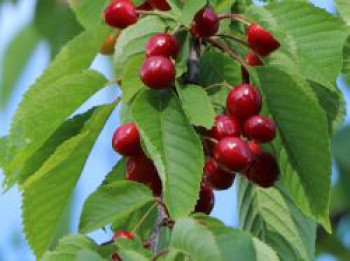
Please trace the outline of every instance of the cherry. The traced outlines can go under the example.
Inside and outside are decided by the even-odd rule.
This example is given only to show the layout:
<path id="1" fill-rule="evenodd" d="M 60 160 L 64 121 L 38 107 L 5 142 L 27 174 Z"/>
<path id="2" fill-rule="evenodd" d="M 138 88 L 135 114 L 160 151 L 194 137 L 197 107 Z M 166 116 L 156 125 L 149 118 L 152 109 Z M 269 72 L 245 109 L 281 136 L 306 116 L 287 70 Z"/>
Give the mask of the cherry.
<path id="1" fill-rule="evenodd" d="M 212 36 L 216 34 L 219 28 L 219 19 L 217 15 L 212 8 L 203 8 L 195 15 L 194 20 L 191 25 L 191 29 L 190 30 L 193 36 L 200 37 L 204 38 Z"/>
<path id="2" fill-rule="evenodd" d="M 115 151 L 124 156 L 129 156 L 137 154 L 141 149 L 140 142 L 140 138 L 139 133 L 135 124 L 133 123 L 127 123 L 117 128 L 113 136 L 112 145 Z"/>
<path id="3" fill-rule="evenodd" d="M 214 206 L 214 203 L 215 199 L 213 189 L 207 184 L 203 182 L 202 182 L 200 191 L 199 198 L 195 207 L 195 212 L 201 212 L 208 215 L 210 214 Z"/>
<path id="4" fill-rule="evenodd" d="M 249 46 L 256 52 L 262 56 L 266 56 L 270 54 L 272 52 L 279 48 L 280 44 L 272 35 L 263 28 L 257 24 L 253 23 L 247 28 L 247 29 L 246 33 Z"/>
<path id="5" fill-rule="evenodd" d="M 279 176 L 279 168 L 277 163 L 274 157 L 270 154 L 266 152 L 263 152 L 255 156 L 250 166 L 246 169 L 244 173 L 246 177 L 254 183 L 262 187 L 267 188 L 272 186 L 278 180 Z"/>
<path id="6" fill-rule="evenodd" d="M 147 58 L 143 64 L 140 70 L 140 75 L 141 79 L 146 86 L 152 89 L 163 89 L 169 87 L 175 80 L 176 73 L 174 65 L 170 59 L 162 56 L 153 56 Z"/>
<path id="7" fill-rule="evenodd" d="M 116 41 L 118 37 L 119 34 L 111 34 L 109 35 L 108 35 L 103 43 L 100 48 L 100 53 L 105 55 L 109 55 L 114 53 Z"/>
<path id="8" fill-rule="evenodd" d="M 263 143 L 264 142 L 269 142 L 273 140 L 275 138 L 276 134 L 276 126 L 273 120 L 267 117 L 260 115 L 254 115 L 246 120 L 244 124 L 244 135 L 248 138 L 257 142 Z"/>
<path id="9" fill-rule="evenodd" d="M 248 166 L 252 159 L 253 155 L 247 143 L 241 139 L 236 137 L 227 137 L 218 142 L 215 148 L 214 156 L 220 167 L 229 172 L 234 172 L 243 170 Z"/>
<path id="10" fill-rule="evenodd" d="M 169 11 L 171 8 L 169 4 L 168 4 L 166 0 L 148 0 L 149 4 L 155 9 L 162 11 Z"/>
<path id="11" fill-rule="evenodd" d="M 162 189 L 162 184 L 160 179 L 156 168 L 151 160 L 142 152 L 136 155 L 128 157 L 126 161 L 126 179 L 132 181 L 138 182 L 146 185 L 150 187 L 153 192 L 154 196 L 160 196 Z"/>
<path id="12" fill-rule="evenodd" d="M 262 104 L 262 99 L 259 90 L 248 84 L 245 83 L 240 85 L 233 88 L 229 93 L 227 100 L 227 108 L 230 114 L 240 119 L 245 119 L 260 112 Z"/>
<path id="13" fill-rule="evenodd" d="M 146 46 L 146 53 L 147 57 L 154 56 L 160 56 L 171 57 L 176 58 L 179 52 L 180 48 L 179 42 L 177 40 L 173 35 L 165 33 L 161 33 L 155 35 L 150 38 Z"/>
<path id="14" fill-rule="evenodd" d="M 220 168 L 214 158 L 210 158 L 206 163 L 204 167 L 204 174 L 206 182 L 213 188 L 217 190 L 225 190 L 231 187 L 233 183 L 235 178 L 235 174 L 227 172 Z"/>
<path id="15" fill-rule="evenodd" d="M 219 141 L 220 140 L 226 137 L 234 136 L 238 138 L 241 134 L 240 122 L 233 116 L 227 115 L 219 115 L 217 116 L 216 116 L 214 125 L 210 131 L 208 131 L 208 135 L 213 138 Z"/>
<path id="16" fill-rule="evenodd" d="M 263 153 L 263 151 L 259 144 L 256 143 L 252 141 L 250 141 L 249 140 L 248 145 L 254 156 L 255 155 L 260 154 L 262 151 Z"/>
<path id="17" fill-rule="evenodd" d="M 119 231 L 114 234 L 112 239 L 115 240 L 118 238 L 121 238 L 133 240 L 135 239 L 133 234 L 131 232 L 124 230 L 123 231 Z"/>
<path id="18" fill-rule="evenodd" d="M 246 63 L 251 66 L 254 67 L 254 66 L 258 66 L 263 65 L 263 63 L 260 58 L 256 55 L 256 53 L 251 51 L 251 52 L 248 53 L 246 57 Z"/>
<path id="19" fill-rule="evenodd" d="M 144 3 L 143 3 L 137 7 L 137 10 L 149 11 L 153 10 L 153 8 L 148 1 L 144 1 Z"/>
<path id="20" fill-rule="evenodd" d="M 134 4 L 129 0 L 114 0 L 104 11 L 104 15 L 105 21 L 108 25 L 121 29 L 123 29 L 137 22 L 138 18 L 138 14 L 136 13 Z"/>

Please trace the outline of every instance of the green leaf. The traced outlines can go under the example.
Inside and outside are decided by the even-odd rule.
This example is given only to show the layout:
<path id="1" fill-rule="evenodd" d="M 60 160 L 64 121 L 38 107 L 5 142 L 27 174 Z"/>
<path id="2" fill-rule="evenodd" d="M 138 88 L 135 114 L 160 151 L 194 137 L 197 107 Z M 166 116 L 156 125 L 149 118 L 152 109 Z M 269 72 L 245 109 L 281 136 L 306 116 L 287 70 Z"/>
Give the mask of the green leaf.
<path id="1" fill-rule="evenodd" d="M 292 54 L 296 57 L 296 61 L 301 73 L 307 78 L 325 85 L 333 84 L 339 73 L 342 67 L 342 54 L 344 42 L 348 34 L 344 23 L 327 12 L 308 3 L 287 1 L 270 5 L 265 9 L 256 7 L 251 7 L 248 11 L 249 15 L 253 17 L 266 26 L 277 27 L 281 29 L 284 39 L 280 38 L 282 50 Z"/>
<path id="2" fill-rule="evenodd" d="M 139 54 L 132 57 L 128 62 L 123 73 L 122 82 L 121 86 L 120 84 L 120 88 L 122 91 L 122 97 L 123 101 L 128 102 L 142 89 L 146 87 L 144 85 L 140 78 L 140 69 L 145 59 L 144 55 L 143 54 Z"/>
<path id="3" fill-rule="evenodd" d="M 335 0 L 335 5 L 336 3 L 337 10 L 341 16 L 348 25 L 350 25 L 350 6 L 348 1 L 346 0 Z"/>
<path id="4" fill-rule="evenodd" d="M 204 226 L 198 223 L 190 218 L 184 218 L 178 220 L 174 226 L 171 238 L 170 246 L 190 256 L 192 259 L 200 261 L 209 260 L 222 260 L 214 235 Z"/>
<path id="5" fill-rule="evenodd" d="M 322 223 L 327 228 L 329 228 L 329 223 L 328 216 L 331 168 L 331 160 L 327 121 L 325 113 L 317 103 L 303 89 L 299 82 L 294 80 L 291 76 L 279 69 L 271 67 L 262 67 L 257 69 L 259 77 L 261 90 L 266 97 L 266 104 L 270 112 L 277 124 L 284 148 L 277 151 L 281 167 L 283 182 L 298 206 L 307 215 Z"/>
<path id="6" fill-rule="evenodd" d="M 104 9 L 110 1 L 108 0 L 88 1 L 90 0 L 67 0 L 70 6 L 74 12 L 78 20 L 83 27 L 87 30 L 91 31 L 102 30 L 107 27 L 105 23 L 102 18 L 102 16 Z"/>
<path id="7" fill-rule="evenodd" d="M 97 246 L 91 239 L 79 234 L 74 235 L 69 235 L 61 239 L 57 248 L 53 251 L 46 252 L 41 261 L 76 261 L 78 255 L 82 250 L 93 251 L 97 251 Z"/>
<path id="8" fill-rule="evenodd" d="M 344 75 L 345 80 L 349 86 L 350 84 L 350 36 L 349 36 L 346 41 L 344 47 L 344 54 L 343 67 L 342 72 Z"/>
<path id="9" fill-rule="evenodd" d="M 7 136 L 4 136 L 0 138 L 0 168 L 4 168 L 5 164 L 6 164 L 5 157 L 5 153 L 7 149 L 7 138 L 8 140 Z"/>
<path id="10" fill-rule="evenodd" d="M 193 211 L 195 205 L 198 198 L 204 160 L 201 142 L 187 118 L 182 109 L 178 98 L 167 91 L 159 91 L 145 90 L 136 97 L 133 103 L 132 110 L 132 116 L 139 129 L 143 142 L 156 166 L 162 180 L 163 185 L 164 199 L 170 213 L 171 217 L 175 219 L 186 216 Z"/>
<path id="11" fill-rule="evenodd" d="M 10 185 L 19 179 L 23 181 L 24 176 L 23 169 L 26 162 L 50 137 L 62 123 L 90 97 L 106 85 L 107 79 L 99 73 L 87 70 L 77 74 L 71 74 L 54 82 L 49 82 L 45 81 L 45 73 L 36 85 L 27 92 L 16 113 L 13 120 L 9 137 L 9 144 L 8 155 L 11 163 L 6 170 L 9 180 Z M 69 63 L 74 63 L 75 57 L 64 66 L 69 67 Z M 48 69 L 57 67 L 54 65 Z M 59 66 L 63 65 L 59 62 Z"/>
<path id="12" fill-rule="evenodd" d="M 23 223 L 25 234 L 28 242 L 38 259 L 50 245 L 51 241 L 62 218 L 63 212 L 69 203 L 75 187 L 83 169 L 86 161 L 94 144 L 111 112 L 115 108 L 115 104 L 98 108 L 86 123 L 80 134 L 73 137 L 63 143 L 55 151 L 35 174 L 30 177 L 23 185 L 22 203 Z"/>
<path id="13" fill-rule="evenodd" d="M 126 181 L 121 181 L 103 185 L 90 195 L 88 199 L 85 201 L 83 210 L 80 219 L 79 230 L 83 233 L 87 233 L 103 227 L 117 219 L 131 213 L 136 210 L 142 207 L 153 200 L 152 192 L 144 185 L 137 183 Z"/>
<path id="14" fill-rule="evenodd" d="M 182 13 L 180 18 L 180 22 L 187 26 L 189 26 L 193 20 L 195 14 L 207 4 L 207 1 L 205 0 L 193 0 L 189 1 L 185 1 L 183 6 L 182 9 Z"/>
<path id="15" fill-rule="evenodd" d="M 123 71 L 128 60 L 133 56 L 137 54 L 144 53 L 146 44 L 148 40 L 153 34 L 159 33 L 165 31 L 165 25 L 159 17 L 153 16 L 148 16 L 137 23 L 129 27 L 122 31 L 119 37 L 115 48 L 114 61 L 114 65 L 117 75 L 122 75 Z"/>
<path id="16" fill-rule="evenodd" d="M 208 95 L 205 90 L 201 87 L 197 85 L 177 85 L 177 90 L 182 103 L 182 106 L 189 120 L 193 125 L 207 127 L 205 128 L 210 128 L 214 123 L 215 112 L 211 101 Z"/>
<path id="17" fill-rule="evenodd" d="M 148 261 L 151 260 L 147 257 L 136 251 L 128 249 L 121 249 L 119 254 L 122 258 L 123 261 Z"/>
<path id="18" fill-rule="evenodd" d="M 22 71 L 35 47 L 39 43 L 40 38 L 37 32 L 33 26 L 29 24 L 19 31 L 8 46 L 6 51 L 4 52 L 3 65 L 2 78 L 0 82 L 0 108 L 5 106 L 7 104 L 8 100 L 15 88 L 15 85 Z"/>
<path id="19" fill-rule="evenodd" d="M 239 193 L 238 198 L 239 214 L 241 226 L 244 230 L 249 232 L 258 237 L 276 251 L 282 260 L 300 260 L 309 261 L 314 260 L 314 251 L 316 224 L 301 213 L 299 209 L 295 206 L 290 198 L 283 192 L 275 188 L 263 189 L 253 185 L 244 179 L 239 179 Z M 263 258 L 260 260 L 271 260 Z"/>
<path id="20" fill-rule="evenodd" d="M 242 82 L 241 77 L 241 70 L 239 65 L 231 58 L 227 56 L 222 53 L 214 52 L 207 52 L 200 58 L 200 86 L 209 86 L 211 85 L 225 82 L 234 86 Z"/>
<path id="21" fill-rule="evenodd" d="M 41 35 L 47 39 L 50 44 L 51 57 L 54 57 L 67 42 L 82 31 L 82 28 L 77 21 L 74 14 L 65 1 L 47 0 L 38 0 L 36 6 L 34 18 L 34 24 L 37 30 Z"/>
<path id="22" fill-rule="evenodd" d="M 106 176 L 104 182 L 103 180 L 103 184 L 107 184 L 112 183 L 116 181 L 120 181 L 125 180 L 126 176 L 126 162 L 125 158 L 120 159 L 117 163 L 113 168 Z"/>
<path id="23" fill-rule="evenodd" d="M 82 250 L 77 253 L 77 257 L 76 257 L 75 261 L 107 261 L 107 260 L 102 258 L 97 252 L 90 250 L 85 249 L 83 250 Z"/>

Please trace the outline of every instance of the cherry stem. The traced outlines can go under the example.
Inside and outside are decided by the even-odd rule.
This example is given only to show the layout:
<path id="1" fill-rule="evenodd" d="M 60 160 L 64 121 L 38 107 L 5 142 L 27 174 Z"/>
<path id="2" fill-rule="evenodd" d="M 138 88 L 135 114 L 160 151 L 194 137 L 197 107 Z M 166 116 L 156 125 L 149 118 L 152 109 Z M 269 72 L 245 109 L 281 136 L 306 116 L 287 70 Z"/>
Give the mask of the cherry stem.
<path id="1" fill-rule="evenodd" d="M 170 248 L 165 248 L 163 249 L 156 254 L 151 260 L 152 261 L 154 261 L 159 260 L 157 259 L 169 253 L 170 252 Z"/>
<path id="2" fill-rule="evenodd" d="M 166 18 L 168 18 L 172 20 L 177 21 L 176 17 L 175 17 L 170 14 L 165 12 L 153 11 L 140 10 L 136 10 L 134 11 L 138 14 L 145 15 L 151 15 L 162 16 Z"/>
<path id="3" fill-rule="evenodd" d="M 245 15 L 241 14 L 221 14 L 218 16 L 220 20 L 225 19 L 229 19 L 238 21 L 248 25 L 252 24 L 248 21 L 247 22 Z"/>
<path id="4" fill-rule="evenodd" d="M 154 203 L 147 211 L 138 222 L 134 227 L 132 230 L 132 233 L 135 234 L 136 232 L 145 221 L 146 219 L 154 208 L 157 206 L 157 203 Z"/>
<path id="5" fill-rule="evenodd" d="M 217 48 L 224 52 L 225 52 L 234 59 L 242 66 L 248 70 L 248 66 L 244 60 L 235 52 L 227 45 L 221 43 L 213 38 L 209 38 L 205 40 L 210 43 Z"/>
<path id="6" fill-rule="evenodd" d="M 232 89 L 232 86 L 225 82 L 221 83 L 213 84 L 205 88 L 205 90 L 209 90 L 214 89 L 218 87 L 225 87 L 229 89 Z"/>
<path id="7" fill-rule="evenodd" d="M 249 48 L 250 48 L 247 42 L 235 36 L 227 34 L 218 34 L 215 36 L 229 39 L 236 41 L 234 42 L 237 42 Z"/>
<path id="8" fill-rule="evenodd" d="M 217 144 L 219 142 L 215 139 L 207 136 L 203 136 L 203 138 L 209 141 L 215 143 L 213 144 Z"/>

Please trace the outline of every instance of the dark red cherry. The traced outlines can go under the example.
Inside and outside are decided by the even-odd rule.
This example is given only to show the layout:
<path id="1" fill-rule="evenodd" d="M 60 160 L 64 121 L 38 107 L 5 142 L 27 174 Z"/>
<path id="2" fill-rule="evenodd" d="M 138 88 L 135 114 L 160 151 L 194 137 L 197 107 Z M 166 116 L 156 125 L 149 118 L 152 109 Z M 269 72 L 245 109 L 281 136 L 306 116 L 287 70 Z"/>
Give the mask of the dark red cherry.
<path id="1" fill-rule="evenodd" d="M 115 151 L 124 156 L 129 156 L 133 155 L 138 154 L 141 149 L 140 142 L 140 138 L 139 133 L 135 124 L 133 123 L 127 123 L 117 128 L 117 129 L 114 134 L 112 142 L 112 145 Z"/>
<path id="2" fill-rule="evenodd" d="M 161 11 L 169 11 L 171 8 L 167 1 L 168 0 L 148 0 L 148 1 L 153 8 Z"/>
<path id="3" fill-rule="evenodd" d="M 143 3 L 137 7 L 137 10 L 149 11 L 153 10 L 153 8 L 148 1 L 144 1 L 144 3 Z"/>
<path id="4" fill-rule="evenodd" d="M 260 115 L 254 115 L 246 120 L 244 124 L 244 134 L 247 138 L 255 141 L 260 143 L 269 142 L 273 140 L 275 138 L 276 134 L 276 126 L 273 120 L 267 117 Z"/>
<path id="5" fill-rule="evenodd" d="M 162 56 L 153 56 L 148 58 L 147 57 L 140 70 L 140 77 L 144 84 L 148 87 L 152 89 L 162 89 L 170 87 L 173 82 L 174 84 L 176 74 L 175 67 L 170 59 Z"/>
<path id="6" fill-rule="evenodd" d="M 262 99 L 258 89 L 255 88 L 251 85 L 245 83 L 240 85 L 233 88 L 229 93 L 227 100 L 227 108 L 230 114 L 240 119 L 245 119 L 260 112 L 262 104 Z"/>
<path id="7" fill-rule="evenodd" d="M 194 20 L 191 25 L 191 29 L 190 30 L 193 36 L 200 37 L 204 38 L 212 36 L 216 34 L 219 28 L 219 19 L 217 15 L 212 8 L 203 8 L 195 15 Z"/>
<path id="8" fill-rule="evenodd" d="M 220 167 L 229 172 L 238 172 L 244 170 L 248 166 L 252 159 L 253 155 L 247 143 L 241 139 L 236 137 L 227 137 L 218 142 L 215 148 L 214 156 Z"/>
<path id="9" fill-rule="evenodd" d="M 256 53 L 251 51 L 251 52 L 248 53 L 246 57 L 246 63 L 251 66 L 253 67 L 263 65 L 263 63 L 260 58 L 256 55 Z"/>
<path id="10" fill-rule="evenodd" d="M 207 184 L 203 182 L 201 185 L 201 188 L 199 198 L 195 207 L 195 212 L 201 212 L 208 215 L 210 214 L 214 206 L 215 199 L 213 189 Z"/>
<path id="11" fill-rule="evenodd" d="M 262 187 L 267 188 L 272 187 L 278 179 L 280 174 L 278 165 L 274 157 L 270 154 L 266 152 L 263 152 L 255 156 L 250 166 L 246 169 L 244 173 L 246 177 L 254 183 Z"/>
<path id="12" fill-rule="evenodd" d="M 160 56 L 171 57 L 176 58 L 179 52 L 180 48 L 179 42 L 177 40 L 172 34 L 164 33 L 160 33 L 151 37 L 148 42 L 146 46 L 146 53 L 147 57 L 154 56 Z"/>
<path id="13" fill-rule="evenodd" d="M 129 0 L 114 0 L 104 11 L 104 15 L 105 21 L 108 25 L 121 29 L 123 29 L 137 22 L 138 18 L 138 14 L 136 13 L 134 4 Z"/>
<path id="14" fill-rule="evenodd" d="M 162 189 L 162 184 L 160 179 L 156 168 L 153 163 L 148 157 L 142 152 L 136 155 L 128 157 L 126 161 L 126 180 L 138 182 L 146 185 L 150 187 L 153 192 L 154 196 L 160 196 Z"/>
<path id="15" fill-rule="evenodd" d="M 273 36 L 273 35 L 268 32 L 263 28 L 257 24 L 253 23 L 247 29 L 246 33 L 249 46 L 256 52 L 262 56 L 266 56 L 270 54 L 272 52 L 279 48 L 280 44 Z"/>
<path id="16" fill-rule="evenodd" d="M 206 182 L 213 188 L 217 190 L 224 190 L 229 189 L 232 185 L 234 181 L 235 177 L 235 175 L 236 174 L 227 172 L 220 168 L 218 164 L 214 158 L 210 158 L 206 163 L 204 167 L 204 177 Z"/>
<path id="17" fill-rule="evenodd" d="M 249 147 L 253 154 L 253 155 L 257 155 L 261 153 L 262 152 L 263 152 L 262 148 L 261 147 L 258 143 L 251 141 L 249 141 L 248 144 Z"/>
<path id="18" fill-rule="evenodd" d="M 240 123 L 234 116 L 226 115 L 222 115 L 224 114 L 216 116 L 214 125 L 210 131 L 208 131 L 208 135 L 213 138 L 219 141 L 220 140 L 226 137 L 234 136 L 238 138 L 241 134 L 241 130 Z"/>
<path id="19" fill-rule="evenodd" d="M 119 238 L 121 238 L 133 240 L 135 239 L 133 234 L 129 231 L 123 230 L 124 231 L 119 231 L 114 234 L 112 239 L 115 240 Z"/>

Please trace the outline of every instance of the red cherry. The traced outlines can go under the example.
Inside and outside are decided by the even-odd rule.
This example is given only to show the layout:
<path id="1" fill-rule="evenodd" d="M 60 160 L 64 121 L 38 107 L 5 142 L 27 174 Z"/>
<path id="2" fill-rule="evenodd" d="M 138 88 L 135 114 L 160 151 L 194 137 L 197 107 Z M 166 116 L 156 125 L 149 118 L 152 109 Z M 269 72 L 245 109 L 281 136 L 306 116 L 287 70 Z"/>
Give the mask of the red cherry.
<path id="1" fill-rule="evenodd" d="M 114 234 L 112 239 L 115 240 L 118 238 L 121 238 L 133 240 L 135 239 L 133 234 L 131 232 L 124 230 L 123 231 L 119 231 Z"/>
<path id="2" fill-rule="evenodd" d="M 212 36 L 216 34 L 219 28 L 219 19 L 217 15 L 212 8 L 203 8 L 195 15 L 194 20 L 192 23 L 190 31 L 195 36 L 204 38 Z"/>
<path id="3" fill-rule="evenodd" d="M 266 56 L 280 47 L 280 43 L 268 32 L 263 28 L 257 24 L 253 23 L 247 29 L 246 33 L 249 46 L 256 52 L 262 56 Z"/>
<path id="4" fill-rule="evenodd" d="M 149 11 L 153 10 L 153 8 L 149 3 L 148 1 L 144 1 L 144 3 L 138 6 L 137 9 L 138 10 Z"/>
<path id="5" fill-rule="evenodd" d="M 138 14 L 136 13 L 134 4 L 129 0 L 114 0 L 104 11 L 104 15 L 105 21 L 108 25 L 121 29 L 123 29 L 137 22 L 138 18 Z"/>
<path id="6" fill-rule="evenodd" d="M 115 151 L 124 156 L 129 156 L 137 154 L 141 150 L 139 133 L 135 124 L 133 123 L 128 123 L 121 126 L 115 131 L 112 142 L 112 145 Z"/>
<path id="7" fill-rule="evenodd" d="M 161 11 L 169 11 L 171 8 L 169 4 L 168 4 L 166 0 L 148 0 L 148 1 L 153 8 Z"/>
<path id="8" fill-rule="evenodd" d="M 210 214 L 214 206 L 215 199 L 213 189 L 207 184 L 202 182 L 201 187 L 199 198 L 195 207 L 195 212 L 201 212 L 208 215 Z"/>
<path id="9" fill-rule="evenodd" d="M 230 114 L 240 119 L 245 119 L 260 112 L 262 104 L 262 99 L 259 90 L 248 84 L 245 83 L 240 85 L 233 88 L 229 93 L 227 100 L 227 108 Z"/>
<path id="10" fill-rule="evenodd" d="M 146 46 L 146 53 L 147 57 L 154 56 L 160 56 L 171 57 L 176 58 L 179 52 L 180 48 L 179 42 L 177 40 L 173 35 L 165 33 L 161 33 L 155 35 L 150 38 Z"/>
<path id="11" fill-rule="evenodd" d="M 246 63 L 251 66 L 253 67 L 263 65 L 263 63 L 259 57 L 257 56 L 255 52 L 249 52 L 246 57 Z"/>
<path id="12" fill-rule="evenodd" d="M 131 156 L 127 158 L 126 163 L 126 179 L 132 181 L 138 182 L 146 185 L 150 187 L 153 192 L 154 196 L 160 196 L 162 189 L 162 184 L 160 179 L 156 168 L 151 160 L 143 153 L 139 153 L 138 155 Z"/>
<path id="13" fill-rule="evenodd" d="M 270 154 L 266 152 L 263 152 L 255 156 L 250 166 L 246 169 L 244 173 L 246 177 L 254 183 L 262 187 L 267 188 L 272 186 L 278 179 L 280 174 L 278 165 L 274 157 Z"/>
<path id="14" fill-rule="evenodd" d="M 244 124 L 244 135 L 248 138 L 257 142 L 263 143 L 264 142 L 269 142 L 273 140 L 275 138 L 276 134 L 276 126 L 273 120 L 267 117 L 260 115 L 254 115 L 246 120 Z"/>
<path id="15" fill-rule="evenodd" d="M 231 187 L 233 183 L 235 178 L 235 174 L 227 172 L 220 168 L 214 158 L 210 158 L 206 163 L 204 167 L 204 173 L 206 182 L 212 187 L 217 190 L 225 190 Z"/>
<path id="16" fill-rule="evenodd" d="M 214 156 L 220 167 L 229 172 L 236 172 L 244 170 L 248 166 L 252 159 L 253 155 L 247 143 L 241 139 L 236 137 L 227 137 L 218 142 L 215 148 Z"/>
<path id="17" fill-rule="evenodd" d="M 240 123 L 234 116 L 224 115 L 220 115 L 216 116 L 214 125 L 210 131 L 208 131 L 208 135 L 213 138 L 219 141 L 220 140 L 226 137 L 235 136 L 235 137 L 239 137 L 241 136 L 241 132 Z"/>
<path id="18" fill-rule="evenodd" d="M 170 59 L 162 56 L 153 56 L 147 58 L 143 64 L 140 70 L 140 75 L 141 79 L 146 86 L 152 89 L 161 89 L 168 88 L 175 80 L 176 73 L 174 65 Z"/>
<path id="19" fill-rule="evenodd" d="M 260 145 L 252 141 L 250 141 L 249 140 L 248 145 L 254 156 L 255 155 L 260 154 L 262 151 L 263 153 L 263 151 Z"/>

